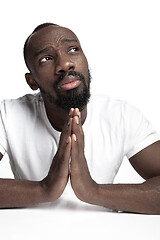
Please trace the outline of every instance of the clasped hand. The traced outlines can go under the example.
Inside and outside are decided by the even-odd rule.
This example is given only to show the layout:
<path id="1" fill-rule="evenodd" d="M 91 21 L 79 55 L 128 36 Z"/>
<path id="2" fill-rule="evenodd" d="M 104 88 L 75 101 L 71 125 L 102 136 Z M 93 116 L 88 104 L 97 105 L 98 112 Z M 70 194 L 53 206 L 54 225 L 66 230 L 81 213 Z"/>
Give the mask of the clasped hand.
<path id="1" fill-rule="evenodd" d="M 54 158 L 47 177 L 43 180 L 44 186 L 45 184 L 47 194 L 48 194 L 51 201 L 58 199 L 62 194 L 67 184 L 69 177 L 70 177 L 72 187 L 76 196 L 82 201 L 92 203 L 93 198 L 95 193 L 96 193 L 97 185 L 91 177 L 89 171 L 84 153 L 84 135 L 81 122 L 81 114 L 77 108 L 75 109 L 70 109 L 69 116 L 63 128 L 61 135 L 57 152 Z"/>

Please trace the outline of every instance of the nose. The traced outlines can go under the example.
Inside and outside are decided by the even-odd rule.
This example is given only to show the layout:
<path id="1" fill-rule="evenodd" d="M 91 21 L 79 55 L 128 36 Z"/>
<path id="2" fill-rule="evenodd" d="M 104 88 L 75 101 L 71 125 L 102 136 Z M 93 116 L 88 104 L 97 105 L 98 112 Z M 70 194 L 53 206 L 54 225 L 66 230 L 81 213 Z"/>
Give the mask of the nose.
<path id="1" fill-rule="evenodd" d="M 75 67 L 74 64 L 69 57 L 65 56 L 59 56 L 57 60 L 56 69 L 56 74 L 60 74 L 64 72 L 67 72 L 69 70 L 74 70 Z"/>

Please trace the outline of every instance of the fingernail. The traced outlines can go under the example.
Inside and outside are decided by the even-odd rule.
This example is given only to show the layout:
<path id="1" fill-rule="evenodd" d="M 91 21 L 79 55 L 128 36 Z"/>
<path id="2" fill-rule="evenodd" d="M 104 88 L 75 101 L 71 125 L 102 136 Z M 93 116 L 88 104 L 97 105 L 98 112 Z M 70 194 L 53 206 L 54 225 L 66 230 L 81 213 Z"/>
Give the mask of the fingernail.
<path id="1" fill-rule="evenodd" d="M 68 144 L 70 140 L 70 137 L 68 137 L 66 143 Z"/>
<path id="2" fill-rule="evenodd" d="M 79 116 L 80 118 L 80 112 L 78 108 L 75 109 L 77 113 L 78 118 Z"/>
<path id="3" fill-rule="evenodd" d="M 75 134 L 73 134 L 73 138 L 76 143 L 76 141 L 77 139 Z"/>
<path id="4" fill-rule="evenodd" d="M 69 113 L 69 117 L 71 117 L 73 113 L 74 109 L 75 108 L 71 108 Z"/>

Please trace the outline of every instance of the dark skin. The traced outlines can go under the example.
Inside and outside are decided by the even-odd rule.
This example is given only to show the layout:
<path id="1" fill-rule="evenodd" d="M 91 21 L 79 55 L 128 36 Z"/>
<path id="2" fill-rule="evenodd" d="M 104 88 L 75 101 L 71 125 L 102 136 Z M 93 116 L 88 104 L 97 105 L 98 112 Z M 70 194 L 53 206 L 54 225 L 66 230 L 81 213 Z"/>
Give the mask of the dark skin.
<path id="1" fill-rule="evenodd" d="M 27 57 L 31 73 L 26 74 L 26 80 L 29 85 L 33 90 L 37 90 L 39 87 L 39 85 L 54 98 L 56 99 L 56 93 L 53 89 L 53 84 L 58 78 L 62 74 L 66 72 L 71 70 L 75 70 L 83 74 L 88 79 L 88 63 L 86 58 L 83 52 L 80 44 L 78 39 L 75 34 L 68 29 L 54 26 L 50 26 L 43 29 L 37 33 L 33 35 L 29 43 L 28 57 Z M 56 130 L 61 131 L 68 116 L 68 111 L 65 111 L 54 104 L 52 104 L 48 101 L 47 97 L 42 94 L 44 101 L 48 118 L 52 125 Z M 85 107 L 82 112 L 82 122 L 84 122 L 87 114 L 87 107 Z M 78 86 L 79 91 L 83 88 L 81 83 L 79 87 Z M 65 95 L 65 91 L 62 89 L 63 94 Z M 48 33 L 48 28 L 50 30 Z M 41 41 L 38 40 L 41 38 Z"/>
<path id="2" fill-rule="evenodd" d="M 72 187 L 76 195 L 80 200 L 88 203 L 102 206 L 122 211 L 131 212 L 153 214 L 160 214 L 160 141 L 158 141 L 138 153 L 129 160 L 135 169 L 146 181 L 141 184 L 98 184 L 91 178 L 84 152 L 84 133 L 82 127 L 87 115 L 87 106 L 80 113 L 79 109 L 71 109 L 69 113 L 65 110 L 61 109 L 54 104 L 50 102 L 46 95 L 42 94 L 44 101 L 48 118 L 53 127 L 57 130 L 62 132 L 57 152 L 53 159 L 48 175 L 41 181 L 14 180 L 0 179 L 0 207 L 16 207 L 27 206 L 35 203 L 55 201 L 62 195 L 70 176 Z M 35 90 L 40 86 L 54 98 L 56 99 L 56 93 L 52 87 L 53 82 L 57 79 L 59 75 L 66 71 L 73 70 L 80 72 L 88 79 L 88 64 L 79 42 L 75 34 L 68 29 L 55 26 L 49 26 L 35 34 L 30 38 L 28 47 L 29 53 L 27 57 L 28 64 L 31 72 L 26 74 L 26 80 L 30 87 Z M 81 84 L 76 87 L 80 92 L 83 86 Z M 69 160 L 71 156 L 70 173 L 69 170 Z M 64 88 L 61 93 L 66 94 Z"/>

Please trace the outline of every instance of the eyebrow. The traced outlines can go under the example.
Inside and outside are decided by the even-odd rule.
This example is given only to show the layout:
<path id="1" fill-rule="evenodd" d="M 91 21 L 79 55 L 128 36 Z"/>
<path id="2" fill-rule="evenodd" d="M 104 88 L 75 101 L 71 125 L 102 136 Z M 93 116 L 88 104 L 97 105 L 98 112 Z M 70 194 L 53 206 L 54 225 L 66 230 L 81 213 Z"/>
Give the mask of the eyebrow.
<path id="1" fill-rule="evenodd" d="M 38 51 L 35 53 L 35 57 L 36 57 L 41 54 L 47 52 L 54 49 L 52 48 L 54 47 L 48 46 L 50 47 L 47 47 Z"/>
<path id="2" fill-rule="evenodd" d="M 35 57 L 36 57 L 41 54 L 43 53 L 50 52 L 48 51 L 53 50 L 53 47 L 51 46 L 49 46 L 45 48 L 40 50 L 35 53 Z M 78 40 L 76 39 L 68 39 L 66 38 L 61 40 L 61 44 L 64 44 L 66 42 L 78 42 Z"/>
<path id="3" fill-rule="evenodd" d="M 76 39 L 70 39 L 66 38 L 61 40 L 61 44 L 65 43 L 66 42 L 78 42 L 78 40 Z"/>

